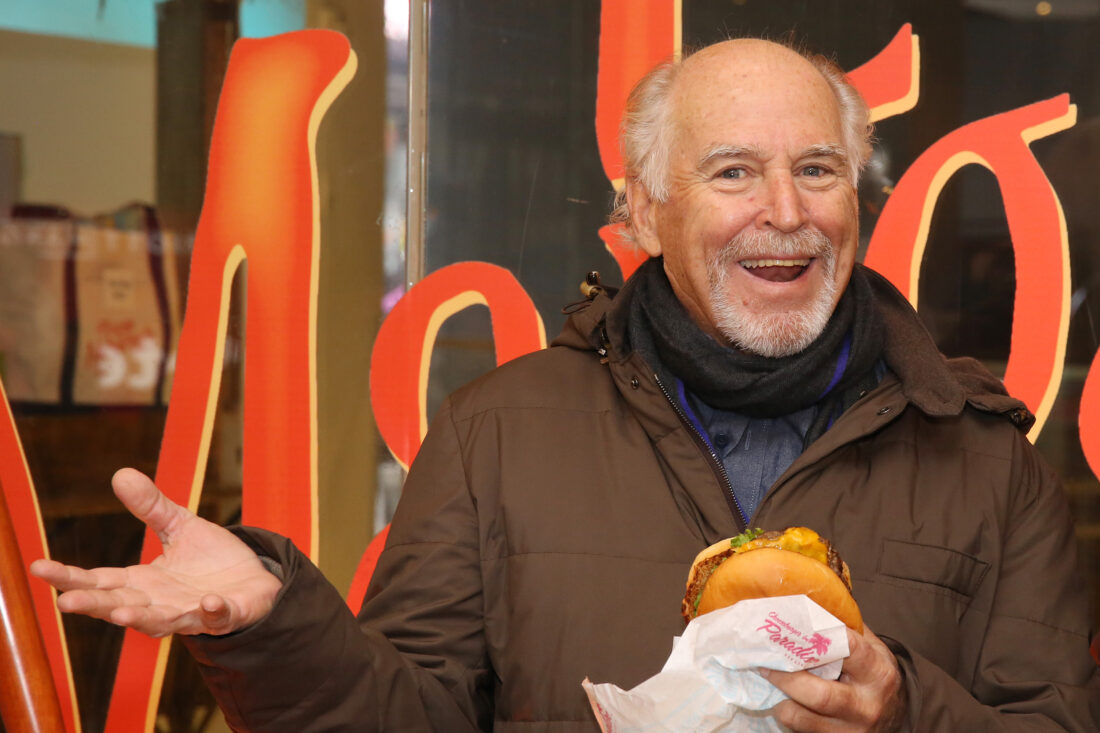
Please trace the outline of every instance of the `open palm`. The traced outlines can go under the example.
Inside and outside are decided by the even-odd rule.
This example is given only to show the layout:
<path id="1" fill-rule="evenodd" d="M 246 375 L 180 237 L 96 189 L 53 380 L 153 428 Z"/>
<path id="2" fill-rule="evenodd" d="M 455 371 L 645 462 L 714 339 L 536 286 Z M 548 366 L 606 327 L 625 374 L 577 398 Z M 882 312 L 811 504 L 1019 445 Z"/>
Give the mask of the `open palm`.
<path id="1" fill-rule="evenodd" d="M 122 469 L 111 480 L 115 492 L 127 509 L 156 533 L 164 546 L 163 554 L 147 565 L 87 570 L 50 560 L 38 560 L 31 564 L 31 572 L 61 591 L 58 601 L 59 610 L 95 617 L 157 637 L 169 634 L 225 634 L 253 624 L 269 612 L 282 583 L 264 567 L 254 552 L 232 533 L 187 511 L 164 496 L 148 477 L 133 469 Z"/>

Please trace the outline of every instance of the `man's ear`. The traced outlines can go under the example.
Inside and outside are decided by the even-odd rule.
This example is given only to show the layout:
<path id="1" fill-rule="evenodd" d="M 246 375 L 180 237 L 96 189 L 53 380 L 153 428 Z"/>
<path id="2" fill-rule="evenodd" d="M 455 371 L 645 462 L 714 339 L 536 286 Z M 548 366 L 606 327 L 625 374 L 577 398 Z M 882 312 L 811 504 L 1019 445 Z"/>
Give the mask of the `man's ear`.
<path id="1" fill-rule="evenodd" d="M 657 234 L 657 211 L 659 203 L 652 198 L 644 185 L 634 178 L 627 178 L 626 183 L 626 193 L 630 214 L 631 227 L 635 242 L 651 257 L 658 257 L 662 251 L 661 245 Z"/>

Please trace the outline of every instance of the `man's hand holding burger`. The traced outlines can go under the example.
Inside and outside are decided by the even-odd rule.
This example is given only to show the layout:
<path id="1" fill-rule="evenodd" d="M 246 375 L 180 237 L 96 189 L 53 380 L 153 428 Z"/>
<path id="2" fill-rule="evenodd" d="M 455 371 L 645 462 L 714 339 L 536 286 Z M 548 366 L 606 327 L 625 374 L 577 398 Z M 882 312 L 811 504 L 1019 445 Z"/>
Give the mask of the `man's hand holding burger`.
<path id="1" fill-rule="evenodd" d="M 865 626 L 862 635 L 848 628 L 850 656 L 844 661 L 840 678 L 835 681 L 824 680 L 806 671 L 784 672 L 773 670 L 760 670 L 761 675 L 790 697 L 772 709 L 775 719 L 797 733 L 818 733 L 848 731 L 870 731 L 881 733 L 899 730 L 907 714 L 907 701 L 903 681 L 894 655 L 877 636 Z"/>
<path id="2" fill-rule="evenodd" d="M 806 671 L 788 672 L 760 669 L 760 674 L 791 698 L 776 705 L 773 712 L 775 719 L 795 732 L 820 733 L 867 731 L 882 733 L 899 730 L 907 714 L 907 701 L 902 677 L 894 655 L 878 637 L 867 628 L 852 594 L 849 569 L 829 542 L 807 527 L 791 527 L 781 532 L 756 530 L 716 543 L 698 554 L 689 575 L 682 610 L 685 621 L 745 599 L 798 594 L 805 594 L 847 625 L 849 655 L 845 660 L 838 680 L 824 680 Z"/>

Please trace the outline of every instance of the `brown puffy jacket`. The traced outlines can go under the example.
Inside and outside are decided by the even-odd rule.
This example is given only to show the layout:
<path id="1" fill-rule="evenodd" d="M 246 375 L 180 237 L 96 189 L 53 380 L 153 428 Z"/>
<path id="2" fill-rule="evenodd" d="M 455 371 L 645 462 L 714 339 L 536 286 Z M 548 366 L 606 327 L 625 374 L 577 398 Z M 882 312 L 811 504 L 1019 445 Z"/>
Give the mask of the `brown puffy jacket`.
<path id="1" fill-rule="evenodd" d="M 273 612 L 258 625 L 230 636 L 187 640 L 232 727 L 255 731 L 510 731 L 567 733 L 598 730 L 579 682 L 585 677 L 630 688 L 658 671 L 683 627 L 678 608 L 690 562 L 701 548 L 744 529 L 729 508 L 716 464 L 678 415 L 639 356 L 619 351 L 622 334 L 604 333 L 604 316 L 612 301 L 602 293 L 572 316 L 562 336 L 546 351 L 515 360 L 457 392 L 440 410 L 412 469 L 385 549 L 358 622 L 315 568 L 284 539 L 258 530 L 240 530 L 247 542 L 281 563 L 287 583 Z M 888 331 L 887 361 L 893 371 L 804 452 L 769 491 L 749 524 L 770 528 L 804 524 L 831 538 L 851 568 L 855 595 L 868 625 L 895 651 L 905 677 L 910 703 L 909 729 L 922 731 L 1049 730 L 1096 731 L 1100 721 L 1100 672 L 1089 657 L 1087 600 L 1076 573 L 1073 530 L 1058 479 L 1023 436 L 1032 416 L 974 361 L 944 361 L 908 305 L 883 279 L 872 276 Z"/>

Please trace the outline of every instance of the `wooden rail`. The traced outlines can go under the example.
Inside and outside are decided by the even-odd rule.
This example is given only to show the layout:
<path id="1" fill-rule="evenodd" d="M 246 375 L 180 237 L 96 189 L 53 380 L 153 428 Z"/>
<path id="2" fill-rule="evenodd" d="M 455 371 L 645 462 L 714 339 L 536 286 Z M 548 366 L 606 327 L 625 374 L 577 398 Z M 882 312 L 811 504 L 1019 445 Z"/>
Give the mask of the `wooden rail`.
<path id="1" fill-rule="evenodd" d="M 64 725 L 56 690 L 34 611 L 24 565 L 15 537 L 4 494 L 0 490 L 0 716 L 7 733 L 64 733 Z"/>

